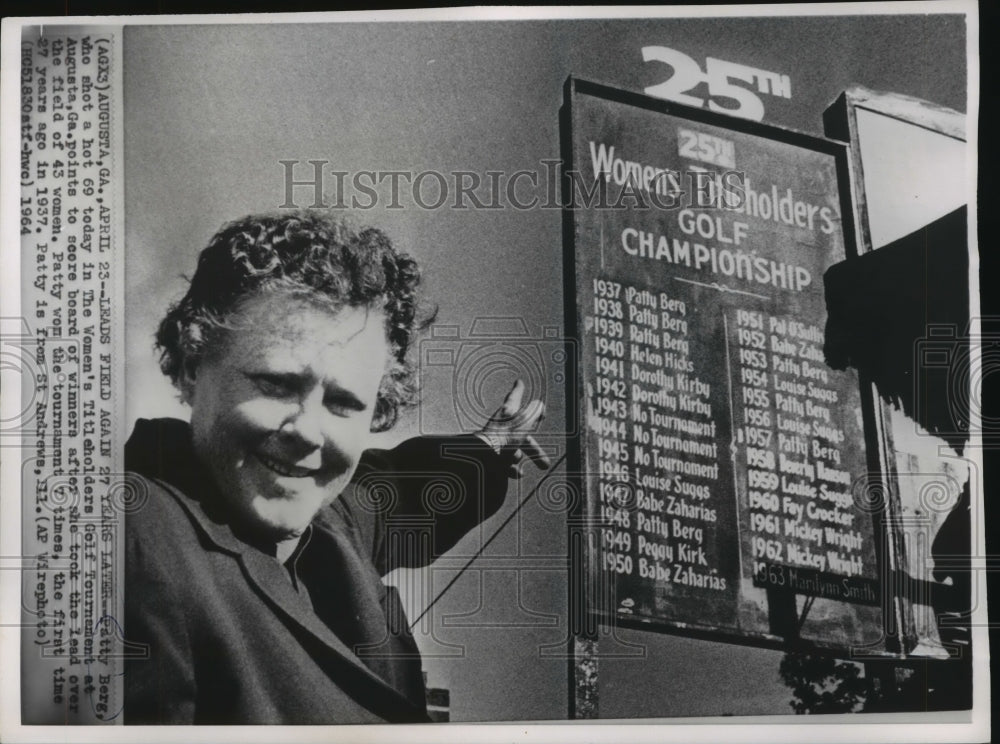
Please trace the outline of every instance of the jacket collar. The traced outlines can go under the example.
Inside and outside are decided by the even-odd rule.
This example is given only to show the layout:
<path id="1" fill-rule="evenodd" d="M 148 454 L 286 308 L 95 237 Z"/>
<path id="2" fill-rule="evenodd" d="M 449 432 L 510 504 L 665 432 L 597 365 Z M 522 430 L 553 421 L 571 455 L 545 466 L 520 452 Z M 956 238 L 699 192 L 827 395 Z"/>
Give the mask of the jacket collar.
<path id="1" fill-rule="evenodd" d="M 159 481 L 179 503 L 199 531 L 215 548 L 232 555 L 237 559 L 248 582 L 278 615 L 291 622 L 324 650 L 327 661 L 350 675 L 352 683 L 344 688 L 376 713 L 390 720 L 426 720 L 425 714 L 396 689 L 371 670 L 320 620 L 306 598 L 295 591 L 282 565 L 264 546 L 242 539 L 228 522 L 218 506 L 221 502 L 207 468 L 198 461 L 193 449 L 190 427 L 186 422 L 174 419 L 140 420 L 125 447 L 126 469 Z M 328 520 L 315 523 L 345 551 L 354 552 L 346 533 Z"/>
<path id="2" fill-rule="evenodd" d="M 152 478 L 172 487 L 171 491 L 194 522 L 216 547 L 237 556 L 252 547 L 253 542 L 239 538 L 220 507 L 222 502 L 215 487 L 209 469 L 195 456 L 190 425 L 181 420 L 165 418 L 153 420 L 139 419 L 125 447 L 125 465 L 127 470 Z M 268 552 L 267 546 L 258 543 L 255 548 Z"/>

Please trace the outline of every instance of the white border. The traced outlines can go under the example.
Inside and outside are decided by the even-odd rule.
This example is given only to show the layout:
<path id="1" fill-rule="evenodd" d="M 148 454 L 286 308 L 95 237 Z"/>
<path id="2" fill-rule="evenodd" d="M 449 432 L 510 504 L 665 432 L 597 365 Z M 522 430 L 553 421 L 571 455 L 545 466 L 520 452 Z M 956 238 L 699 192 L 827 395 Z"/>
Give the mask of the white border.
<path id="1" fill-rule="evenodd" d="M 616 19 L 725 17 L 766 17 L 771 16 L 802 17 L 857 15 L 923 15 L 965 13 L 978 26 L 975 0 L 904 0 L 899 2 L 858 2 L 691 6 L 541 6 L 492 6 L 354 11 L 275 13 L 244 13 L 204 15 L 184 14 L 170 16 L 138 15 L 78 16 L 5 18 L 4 23 L 18 26 L 91 24 L 112 25 L 171 25 L 188 24 L 203 25 L 276 23 L 280 24 L 313 23 L 429 22 Z M 978 59 L 978 35 L 976 43 Z"/>

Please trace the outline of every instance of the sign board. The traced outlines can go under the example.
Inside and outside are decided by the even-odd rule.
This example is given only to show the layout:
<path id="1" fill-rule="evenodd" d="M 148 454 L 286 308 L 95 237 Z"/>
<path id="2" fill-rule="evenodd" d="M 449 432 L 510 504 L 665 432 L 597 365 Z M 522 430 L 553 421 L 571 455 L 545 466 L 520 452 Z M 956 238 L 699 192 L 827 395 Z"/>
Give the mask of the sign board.
<path id="1" fill-rule="evenodd" d="M 576 290 L 566 309 L 580 349 L 574 394 L 582 419 L 579 453 L 587 516 L 588 612 L 607 623 L 779 646 L 792 640 L 805 647 L 878 649 L 883 635 L 875 499 L 870 499 L 860 388 L 855 372 L 834 372 L 824 361 L 824 271 L 845 258 L 845 230 L 838 176 L 847 167 L 843 145 L 572 79 L 567 83 L 563 138 L 572 171 L 564 185 L 574 193 L 566 224 L 567 291 Z"/>

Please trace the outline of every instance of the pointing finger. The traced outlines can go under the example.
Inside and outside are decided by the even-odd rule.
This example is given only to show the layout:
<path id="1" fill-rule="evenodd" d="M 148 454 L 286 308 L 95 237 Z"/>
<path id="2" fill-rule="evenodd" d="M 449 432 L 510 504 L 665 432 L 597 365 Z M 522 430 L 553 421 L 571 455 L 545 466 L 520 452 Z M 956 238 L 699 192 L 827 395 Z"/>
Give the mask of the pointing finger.
<path id="1" fill-rule="evenodd" d="M 528 403 L 523 410 L 523 419 L 519 423 L 517 428 L 523 430 L 533 430 L 537 428 L 544 416 L 545 405 L 541 400 L 535 399 Z"/>
<path id="2" fill-rule="evenodd" d="M 526 457 L 533 461 L 540 469 L 548 469 L 551 465 L 551 461 L 548 455 L 531 435 L 528 435 L 521 444 L 520 447 Z"/>
<path id="3" fill-rule="evenodd" d="M 506 418 L 511 418 L 517 414 L 521 407 L 522 400 L 524 389 L 524 385 L 521 379 L 517 379 L 514 384 L 511 390 L 506 397 L 502 405 L 501 410 Z"/>
<path id="4" fill-rule="evenodd" d="M 544 414 L 544 405 L 541 401 L 536 399 L 531 401 L 514 416 L 509 422 L 508 430 L 512 432 L 524 432 L 534 430 L 538 425 Z"/>

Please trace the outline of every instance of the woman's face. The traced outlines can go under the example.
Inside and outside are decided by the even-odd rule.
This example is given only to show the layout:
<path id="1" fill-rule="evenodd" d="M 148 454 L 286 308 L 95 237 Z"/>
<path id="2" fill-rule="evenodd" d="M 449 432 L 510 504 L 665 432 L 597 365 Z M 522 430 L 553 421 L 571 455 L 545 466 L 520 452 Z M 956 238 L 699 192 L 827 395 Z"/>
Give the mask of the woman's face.
<path id="1" fill-rule="evenodd" d="M 220 346 L 204 357 L 184 386 L 191 408 L 195 452 L 211 472 L 233 519 L 247 528 L 280 540 L 301 534 L 320 508 L 340 494 L 352 477 L 367 441 L 379 387 L 390 355 L 381 312 L 348 306 L 335 313 L 304 300 L 279 293 L 256 295 L 230 320 L 234 330 L 225 331 Z"/>

